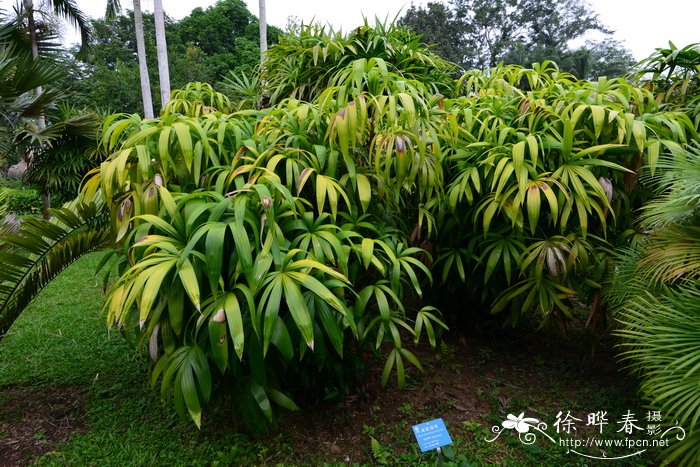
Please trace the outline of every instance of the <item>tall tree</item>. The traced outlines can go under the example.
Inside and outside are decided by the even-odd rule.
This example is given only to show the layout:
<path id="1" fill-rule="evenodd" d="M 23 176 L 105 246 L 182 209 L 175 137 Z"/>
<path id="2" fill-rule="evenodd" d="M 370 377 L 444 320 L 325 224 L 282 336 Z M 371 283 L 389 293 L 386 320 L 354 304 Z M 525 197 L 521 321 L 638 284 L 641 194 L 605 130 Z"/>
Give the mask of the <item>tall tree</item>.
<path id="1" fill-rule="evenodd" d="M 201 50 L 204 62 L 214 76 L 214 80 L 220 80 L 231 71 L 241 72 L 245 73 L 260 62 L 260 24 L 257 17 L 249 11 L 245 2 L 241 0 L 221 0 L 207 9 L 195 8 L 188 17 L 183 18 L 180 22 L 173 26 L 172 30 L 183 44 L 192 44 Z M 279 28 L 266 24 L 269 39 L 275 40 L 282 32 Z"/>
<path id="2" fill-rule="evenodd" d="M 159 79 L 161 98 L 161 107 L 164 107 L 170 98 L 170 82 L 168 56 L 165 29 L 164 10 L 163 12 L 162 0 L 154 0 L 154 10 L 156 35 L 157 53 Z"/>
<path id="3" fill-rule="evenodd" d="M 260 62 L 259 25 L 257 15 L 253 15 L 242 0 L 222 0 L 207 8 L 196 8 L 186 17 L 178 21 L 171 21 L 165 14 L 170 82 L 171 88 L 182 88 L 188 83 L 194 81 L 216 83 L 227 78 L 231 72 L 249 74 Z M 143 113 L 138 60 L 133 16 L 130 11 L 111 20 L 101 19 L 93 20 L 94 37 L 88 61 L 69 61 L 70 74 L 64 84 L 77 92 L 79 101 L 76 105 L 104 109 L 114 112 Z M 155 16 L 149 12 L 143 12 L 143 22 L 147 60 L 153 92 L 158 86 L 158 76 L 153 72 L 157 66 Z M 283 34 L 282 30 L 268 23 L 268 45 Z M 159 98 L 154 94 L 154 107 Z"/>
<path id="4" fill-rule="evenodd" d="M 37 10 L 33 0 L 23 0 L 22 4 L 26 15 L 33 60 L 38 60 L 40 50 L 38 36 L 39 36 L 38 25 L 35 14 L 38 10 L 46 14 L 53 14 L 55 17 L 66 20 L 74 26 L 79 32 L 81 36 L 81 55 L 83 54 L 90 42 L 91 36 L 91 30 L 89 21 L 82 11 L 78 8 L 77 3 L 73 0 L 42 0 Z M 48 216 L 48 209 L 50 206 L 50 198 L 49 193 L 46 189 L 44 192 L 44 214 Z M 39 129 L 43 129 L 46 125 L 45 115 L 40 113 L 36 121 Z M 37 86 L 35 93 L 39 95 L 43 94 L 43 90 L 41 86 Z M 31 152 L 26 153 L 26 164 L 31 160 Z M 18 172 L 23 174 L 24 170 L 20 167 Z"/>
<path id="5" fill-rule="evenodd" d="M 139 67 L 139 72 L 141 87 L 141 91 L 145 118 L 154 118 L 153 106 L 148 67 L 146 59 L 145 41 L 144 34 L 142 13 L 140 0 L 133 0 L 134 12 L 134 19 Z"/>
<path id="6" fill-rule="evenodd" d="M 557 61 L 570 71 L 592 70 L 591 66 L 581 66 L 581 60 L 588 52 L 584 50 L 571 50 L 568 44 L 571 40 L 579 38 L 589 31 L 599 31 L 608 35 L 612 32 L 606 28 L 586 0 L 559 0 L 555 2 L 547 0 L 450 0 L 449 6 L 431 1 L 424 7 L 412 6 L 398 22 L 423 35 L 423 41 L 428 44 L 436 44 L 436 51 L 467 68 L 486 68 L 495 66 L 500 62 L 528 65 L 546 59 Z M 605 40 L 595 47 L 596 54 L 606 55 L 600 47 L 616 47 L 620 45 Z"/>
<path id="7" fill-rule="evenodd" d="M 443 3 L 429 2 L 424 8 L 413 5 L 407 10 L 405 16 L 399 20 L 399 25 L 405 25 L 416 32 L 422 34 L 422 40 L 424 44 L 431 46 L 433 51 L 448 60 L 460 64 L 464 62 L 463 32 L 456 18 L 456 11 Z"/>

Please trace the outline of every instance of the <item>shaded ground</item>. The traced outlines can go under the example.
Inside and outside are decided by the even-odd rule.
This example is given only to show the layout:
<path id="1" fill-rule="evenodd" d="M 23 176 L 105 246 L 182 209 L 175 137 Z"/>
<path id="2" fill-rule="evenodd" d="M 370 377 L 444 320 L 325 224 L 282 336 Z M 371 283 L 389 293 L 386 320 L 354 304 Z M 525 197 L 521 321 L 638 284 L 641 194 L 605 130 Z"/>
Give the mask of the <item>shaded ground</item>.
<path id="1" fill-rule="evenodd" d="M 505 346 L 474 339 L 447 339 L 437 351 L 424 347 L 414 349 L 424 365 L 424 375 L 412 368 L 408 388 L 402 391 L 392 388 L 382 389 L 378 384 L 383 362 L 377 361 L 366 385 L 353 396 L 336 400 L 304 401 L 304 412 L 286 414 L 278 433 L 257 439 L 257 446 L 267 446 L 269 450 L 243 454 L 218 454 L 222 464 L 300 464 L 313 465 L 322 463 L 375 464 L 380 460 L 399 465 L 415 465 L 420 462 L 432 462 L 432 454 L 418 454 L 411 430 L 412 425 L 440 417 L 444 419 L 455 443 L 456 451 L 475 465 L 554 465 L 567 458 L 561 449 L 548 452 L 523 450 L 514 440 L 489 444 L 483 440 L 491 435 L 489 429 L 506 418 L 507 414 L 524 412 L 550 424 L 559 410 L 570 410 L 584 420 L 584 413 L 603 408 L 608 410 L 641 409 L 635 394 L 637 383 L 619 371 L 609 348 L 604 348 L 591 357 L 582 358 L 588 349 L 584 344 L 559 339 L 555 336 L 523 336 L 519 338 L 515 335 L 504 338 Z M 8 386 L 0 392 L 0 456 L 2 465 L 25 464 L 48 452 L 61 449 L 61 445 L 72 436 L 91 429 L 82 421 L 85 400 L 79 387 L 44 386 L 40 387 Z M 231 427 L 205 413 L 205 425 L 200 435 L 213 445 L 221 445 L 225 431 Z M 385 452 L 386 459 L 378 459 L 370 446 L 373 437 Z M 636 461 L 634 465 L 653 464 L 654 457 Z"/>
<path id="2" fill-rule="evenodd" d="M 474 339 L 448 339 L 437 352 L 422 346 L 416 352 L 426 368 L 423 375 L 414 370 L 407 390 L 383 389 L 377 385 L 382 367 L 378 364 L 364 392 L 339 402 L 321 401 L 303 412 L 287 415 L 281 430 L 299 453 L 298 462 L 369 463 L 378 460 L 372 456 L 369 440 L 374 437 L 398 464 L 410 465 L 415 457 L 415 442 L 411 429 L 412 425 L 443 417 L 454 441 L 460 439 L 459 449 L 471 463 L 501 465 L 556 465 L 555 458 L 565 459 L 565 449 L 552 453 L 549 464 L 538 450 L 517 450 L 521 446 L 511 438 L 504 444 L 486 444 L 483 439 L 493 437 L 489 429 L 506 419 L 507 414 L 525 412 L 527 417 L 535 417 L 551 426 L 559 411 L 570 411 L 585 422 L 587 413 L 599 410 L 609 410 L 611 419 L 629 409 L 641 414 L 643 402 L 636 397 L 637 382 L 621 372 L 609 347 L 600 348 L 591 358 L 587 344 L 551 336 L 504 336 L 505 346 Z M 655 464 L 654 457 L 647 460 L 636 459 L 634 465 Z M 592 432 L 584 426 L 579 426 L 579 437 L 586 437 Z M 577 460 L 569 457 L 572 466 Z M 550 344 L 542 344 L 548 338 Z M 432 458 L 424 454 L 426 461 Z"/>
<path id="3" fill-rule="evenodd" d="M 67 386 L 48 386 L 40 387 L 11 386 L 2 388 L 0 395 L 0 465 L 6 466 L 26 464 L 27 462 L 48 452 L 55 446 L 65 441 L 72 435 L 85 429 L 83 420 L 84 408 L 84 397 L 79 388 Z"/>

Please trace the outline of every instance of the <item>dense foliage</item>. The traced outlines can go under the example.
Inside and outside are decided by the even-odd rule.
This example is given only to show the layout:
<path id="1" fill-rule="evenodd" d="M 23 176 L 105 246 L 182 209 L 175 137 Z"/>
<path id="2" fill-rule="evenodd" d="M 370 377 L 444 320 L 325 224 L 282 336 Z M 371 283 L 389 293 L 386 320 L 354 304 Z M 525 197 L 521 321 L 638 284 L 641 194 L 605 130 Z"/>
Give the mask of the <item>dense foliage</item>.
<path id="1" fill-rule="evenodd" d="M 444 138 L 446 177 L 445 209 L 438 223 L 438 274 L 450 286 L 466 290 L 474 301 L 479 300 L 494 311 L 510 309 L 512 319 L 538 309 L 544 318 L 570 316 L 575 300 L 590 301 L 605 270 L 608 251 L 619 235 L 631 225 L 631 213 L 645 193 L 635 181 L 644 161 L 655 164 L 660 154 L 678 147 L 674 141 L 684 141 L 696 132 L 685 114 L 661 114 L 651 92 L 632 87 L 622 79 L 583 82 L 557 70 L 553 65 L 544 63 L 531 70 L 509 67 L 483 72 L 468 72 L 457 83 L 466 95 L 444 106 L 454 114 Z M 590 319 L 595 320 L 600 310 L 594 298 Z M 470 280 L 470 272 L 484 281 Z"/>
<path id="2" fill-rule="evenodd" d="M 37 214 L 41 213 L 43 206 L 43 202 L 41 192 L 34 187 L 29 187 L 23 186 L 16 188 L 0 186 L 0 220 L 4 221 L 3 217 L 7 213 L 12 213 L 25 215 L 30 214 Z"/>
<path id="3" fill-rule="evenodd" d="M 567 323 L 584 304 L 590 305 L 587 324 L 600 329 L 607 327 L 600 289 L 618 322 L 624 356 L 643 379 L 642 390 L 654 406 L 686 427 L 689 438 L 674 447 L 668 460 L 696 464 L 700 451 L 698 434 L 699 392 L 697 225 L 699 88 L 697 47 L 659 49 L 629 82 L 621 78 L 580 81 L 547 60 L 529 67 L 503 66 L 457 75 L 458 67 L 423 48 L 419 36 L 400 28 L 366 24 L 345 35 L 312 25 L 284 38 L 267 53 L 261 76 L 229 75 L 223 85 L 229 97 L 196 80 L 218 81 L 229 71 L 250 71 L 257 61 L 255 20 L 240 1 L 228 0 L 169 25 L 178 89 L 158 119 L 118 114 L 104 120 L 99 147 L 95 148 L 96 116 L 58 105 L 60 72 L 54 61 L 34 59 L 17 36 L 19 22 L 0 28 L 0 94 L 5 144 L 35 153 L 26 176 L 42 185 L 45 193 L 80 189 L 80 197 L 43 221 L 29 219 L 15 232 L 4 226 L 0 257 L 0 333 L 4 333 L 41 288 L 81 254 L 108 246 L 119 253 L 118 276 L 108 291 L 104 309 L 109 325 L 136 336 L 155 362 L 151 380 L 199 425 L 203 408 L 216 387 L 226 388 L 242 418 L 253 428 L 274 424 L 278 407 L 295 410 L 301 391 L 326 397 L 349 392 L 371 354 L 385 359 L 381 380 L 404 386 L 409 365 L 421 371 L 421 364 L 405 343 L 425 339 L 434 346 L 444 325 L 438 304 L 451 324 L 466 321 L 483 311 L 506 312 L 505 322 Z M 568 40 L 589 29 L 605 29 L 577 2 L 565 2 L 563 10 L 536 2 L 498 3 L 454 2 L 451 10 L 431 3 L 426 11 L 412 8 L 406 18 L 444 27 L 444 52 L 462 63 L 509 61 L 521 63 L 552 56 L 582 76 L 592 73 L 591 50 L 568 51 Z M 125 17 L 94 23 L 97 42 L 89 69 L 73 68 L 72 79 L 86 74 L 94 78 L 86 102 L 100 106 L 96 96 L 110 96 L 110 106 L 138 108 L 137 94 L 122 85 L 137 77 L 133 50 L 108 43 L 132 44 L 131 19 Z M 0 212 L 12 210 L 17 197 L 1 192 Z M 598 45 L 607 63 L 624 57 L 609 53 L 616 44 Z M 238 34 L 234 42 L 220 35 L 231 28 Z M 480 7 L 467 16 L 459 12 L 470 5 Z M 481 36 L 498 39 L 475 46 Z M 632 216 L 641 208 L 639 225 Z M 475 55 L 465 56 L 465 43 Z"/>
<path id="4" fill-rule="evenodd" d="M 685 113 L 662 113 L 652 94 L 620 79 L 582 82 L 544 62 L 532 69 L 504 67 L 453 78 L 455 67 L 422 47 L 417 36 L 403 29 L 365 25 L 344 36 L 310 26 L 269 50 L 262 80 L 238 79 L 238 89 L 249 88 L 239 103 L 198 82 L 176 92 L 160 118 L 118 115 L 105 119 L 100 148 L 109 156 L 83 183 L 78 204 L 55 212 L 55 219 L 6 237 L 0 255 L 9 268 L 0 272 L 3 326 L 8 326 L 39 287 L 69 263 L 71 243 L 75 255 L 103 246 L 110 237 L 121 251 L 118 277 L 109 290 L 104 308 L 110 325 L 138 335 L 156 363 L 152 380 L 199 424 L 203 405 L 218 384 L 231 390 L 235 406 L 252 427 L 275 421 L 275 406 L 296 409 L 292 396 L 299 390 L 322 390 L 331 395 L 348 391 L 369 352 L 383 353 L 386 361 L 381 381 L 386 384 L 394 371 L 399 387 L 404 384 L 408 364 L 420 369 L 421 363 L 403 344 L 424 337 L 434 346 L 442 321 L 425 297 L 440 294 L 496 311 L 509 309 L 510 321 L 559 319 L 564 322 L 574 298 L 587 300 L 605 269 L 608 243 L 630 223 L 629 211 L 640 195 L 635 175 L 645 160 L 654 165 L 661 155 L 675 151 L 695 131 Z M 455 306 L 446 310 L 455 321 L 471 312 Z M 31 249 L 42 226 L 50 233 Z M 108 218 L 112 234 L 104 237 Z"/>

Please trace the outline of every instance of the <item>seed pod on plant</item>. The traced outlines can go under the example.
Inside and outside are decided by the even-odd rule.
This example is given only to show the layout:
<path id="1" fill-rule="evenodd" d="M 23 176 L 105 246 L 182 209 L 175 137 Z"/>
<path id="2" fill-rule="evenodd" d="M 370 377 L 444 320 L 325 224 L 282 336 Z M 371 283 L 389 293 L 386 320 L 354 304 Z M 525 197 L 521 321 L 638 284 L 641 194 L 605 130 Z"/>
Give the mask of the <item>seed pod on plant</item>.
<path id="1" fill-rule="evenodd" d="M 395 141 L 395 145 L 396 149 L 398 155 L 404 155 L 406 147 L 405 140 L 404 142 L 403 136 L 398 136 Z"/>
<path id="2" fill-rule="evenodd" d="M 520 113 L 521 117 L 525 115 L 528 111 L 530 106 L 530 102 L 529 100 L 524 98 L 525 99 L 522 99 L 520 107 Z"/>
<path id="3" fill-rule="evenodd" d="M 608 201 L 609 202 L 611 202 L 613 197 L 613 187 L 612 183 L 608 178 L 601 176 L 598 180 L 605 194 Z"/>
<path id="4" fill-rule="evenodd" d="M 151 186 L 147 191 L 143 200 L 143 205 L 145 213 L 153 214 L 157 214 L 159 210 L 158 194 L 157 190 L 155 186 Z"/>
<path id="5" fill-rule="evenodd" d="M 160 322 L 154 328 L 149 339 L 149 353 L 152 360 L 155 363 L 158 359 L 158 337 L 160 329 Z"/>
<path id="6" fill-rule="evenodd" d="M 217 312 L 212 319 L 214 322 L 219 323 L 223 323 L 226 321 L 226 317 L 224 308 L 220 308 Z"/>
<path id="7" fill-rule="evenodd" d="M 445 110 L 444 101 L 444 95 L 443 95 L 439 93 L 434 95 L 437 99 L 437 104 L 439 109 L 441 110 Z"/>
<path id="8" fill-rule="evenodd" d="M 122 221 L 126 218 L 130 218 L 131 211 L 133 203 L 130 198 L 126 198 L 120 205 L 117 214 L 118 221 Z"/>

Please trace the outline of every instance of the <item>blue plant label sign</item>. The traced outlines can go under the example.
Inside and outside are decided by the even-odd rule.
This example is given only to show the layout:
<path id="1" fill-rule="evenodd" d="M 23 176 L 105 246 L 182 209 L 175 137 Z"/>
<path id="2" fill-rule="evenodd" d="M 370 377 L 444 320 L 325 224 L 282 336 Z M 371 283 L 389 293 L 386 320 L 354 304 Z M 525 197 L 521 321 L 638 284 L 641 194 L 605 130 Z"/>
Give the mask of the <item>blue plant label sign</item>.
<path id="1" fill-rule="evenodd" d="M 413 432 L 421 450 L 423 452 L 439 448 L 443 446 L 452 444 L 451 438 L 442 419 L 439 418 L 413 426 Z"/>

